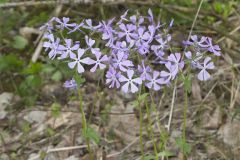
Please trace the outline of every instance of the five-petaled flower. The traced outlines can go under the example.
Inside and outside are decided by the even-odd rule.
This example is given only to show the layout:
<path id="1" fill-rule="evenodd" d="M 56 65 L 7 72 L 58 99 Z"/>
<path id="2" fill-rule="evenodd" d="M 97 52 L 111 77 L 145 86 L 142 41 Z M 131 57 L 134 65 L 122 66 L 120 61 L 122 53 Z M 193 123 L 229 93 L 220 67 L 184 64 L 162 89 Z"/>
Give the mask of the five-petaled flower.
<path id="1" fill-rule="evenodd" d="M 184 61 L 181 60 L 181 55 L 180 53 L 176 53 L 174 54 L 170 54 L 170 56 L 168 56 L 168 61 L 171 62 L 172 66 L 172 75 L 175 77 L 181 68 L 182 70 L 184 66 Z"/>
<path id="2" fill-rule="evenodd" d="M 59 54 L 60 54 L 59 47 L 58 49 L 60 40 L 58 37 L 55 41 L 54 35 L 53 37 L 53 34 L 49 34 L 45 36 L 49 41 L 48 42 L 44 42 L 43 45 L 44 48 L 45 46 L 46 50 L 50 49 L 50 53 L 49 51 L 48 55 L 50 59 L 54 59 L 58 53 Z"/>
<path id="3" fill-rule="evenodd" d="M 136 26 L 132 24 L 128 24 L 126 25 L 122 23 L 122 24 L 119 25 L 119 28 L 122 30 L 118 32 L 118 36 L 121 38 L 125 36 L 126 36 L 126 41 L 129 42 L 133 39 L 136 39 L 137 35 L 137 34 L 133 32 L 136 30 Z"/>
<path id="4" fill-rule="evenodd" d="M 102 69 L 106 68 L 106 65 L 101 62 L 105 62 L 109 60 L 108 59 L 107 55 L 103 55 L 102 57 L 102 53 L 98 50 L 96 50 L 92 49 L 92 53 L 95 55 L 96 59 L 97 60 L 90 59 L 89 57 L 88 64 L 93 65 L 91 64 L 95 64 L 94 67 L 93 66 L 90 70 L 91 72 L 95 72 L 98 66 L 101 70 Z"/>
<path id="5" fill-rule="evenodd" d="M 133 61 L 127 60 L 125 53 L 123 51 L 119 51 L 116 56 L 114 53 L 113 56 L 114 56 L 112 60 L 113 65 L 115 68 L 119 68 L 121 71 L 126 72 L 129 67 L 133 67 L 134 66 L 132 62 Z"/>
<path id="6" fill-rule="evenodd" d="M 121 73 L 116 71 L 113 67 L 110 66 L 110 67 L 106 74 L 106 84 L 110 84 L 109 87 L 110 88 L 114 88 L 116 85 L 116 88 L 119 88 L 120 86 L 119 78 L 121 77 Z"/>
<path id="7" fill-rule="evenodd" d="M 69 55 L 74 54 L 76 54 L 72 52 L 75 51 L 77 51 L 78 50 L 80 46 L 79 43 L 75 43 L 75 44 L 72 43 L 72 39 L 65 39 L 65 45 L 59 45 L 59 50 L 62 51 L 63 51 L 60 57 L 60 59 L 64 59 L 68 57 Z"/>
<path id="8" fill-rule="evenodd" d="M 69 68 L 73 69 L 77 64 L 77 69 L 78 73 L 83 73 L 85 70 L 81 63 L 85 64 L 89 64 L 89 60 L 90 58 L 88 57 L 81 59 L 83 55 L 85 52 L 85 50 L 80 48 L 79 50 L 78 48 L 78 52 L 77 56 L 74 54 L 70 54 L 70 58 L 73 60 L 75 61 L 73 61 L 68 63 Z"/>
<path id="9" fill-rule="evenodd" d="M 147 77 L 147 80 L 150 81 L 145 84 L 149 89 L 153 89 L 152 88 L 156 91 L 160 90 L 161 86 L 160 88 L 160 85 L 165 84 L 164 78 L 161 78 L 160 76 L 160 72 L 156 71 L 153 71 L 153 76 L 151 77 Z"/>
<path id="10" fill-rule="evenodd" d="M 61 19 L 57 18 L 55 18 L 55 21 L 60 24 L 56 25 L 56 27 L 62 30 L 65 28 L 69 30 L 71 30 L 71 28 L 76 26 L 76 23 L 69 23 L 70 19 L 71 18 L 63 17 L 61 22 Z"/>
<path id="11" fill-rule="evenodd" d="M 206 80 L 210 79 L 210 75 L 207 71 L 207 69 L 214 69 L 215 66 L 214 66 L 213 62 L 209 62 L 211 61 L 211 58 L 210 57 L 206 57 L 204 60 L 203 65 L 199 65 L 198 68 L 201 69 L 201 70 L 198 75 L 198 79 L 202 81 L 206 81 Z"/>
<path id="12" fill-rule="evenodd" d="M 138 77 L 137 78 L 133 78 L 134 72 L 133 70 L 127 70 L 127 79 L 126 77 L 122 75 L 119 79 L 120 82 L 125 82 L 125 83 L 122 87 L 122 91 L 126 93 L 130 91 L 129 90 L 133 93 L 137 92 L 139 90 L 137 85 L 138 85 L 142 84 L 142 79 Z"/>

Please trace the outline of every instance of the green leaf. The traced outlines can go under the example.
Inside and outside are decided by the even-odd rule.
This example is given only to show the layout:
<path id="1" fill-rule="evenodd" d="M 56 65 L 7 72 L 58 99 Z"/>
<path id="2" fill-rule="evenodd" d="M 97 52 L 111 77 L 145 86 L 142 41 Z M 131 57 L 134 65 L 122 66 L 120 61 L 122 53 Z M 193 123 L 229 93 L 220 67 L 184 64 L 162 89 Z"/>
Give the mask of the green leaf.
<path id="1" fill-rule="evenodd" d="M 42 64 L 40 63 L 31 63 L 27 68 L 22 71 L 23 74 L 34 74 L 39 73 L 42 69 Z"/>
<path id="2" fill-rule="evenodd" d="M 56 71 L 52 76 L 51 79 L 57 82 L 61 80 L 62 78 L 62 73 L 60 71 Z"/>
<path id="3" fill-rule="evenodd" d="M 191 75 L 190 74 L 188 75 L 184 78 L 184 86 L 185 90 L 189 93 L 191 92 L 192 81 L 191 80 Z"/>
<path id="4" fill-rule="evenodd" d="M 24 134 L 26 134 L 30 132 L 31 128 L 30 123 L 26 122 L 24 124 L 23 122 L 22 130 Z"/>
<path id="5" fill-rule="evenodd" d="M 42 71 L 42 72 L 47 73 L 53 73 L 56 69 L 54 66 L 50 65 L 44 65 Z"/>
<path id="6" fill-rule="evenodd" d="M 54 135 L 55 133 L 55 132 L 52 128 L 48 127 L 46 130 L 47 133 L 50 137 Z"/>
<path id="7" fill-rule="evenodd" d="M 51 106 L 51 115 L 55 118 L 59 117 L 61 113 L 61 111 L 60 113 L 61 108 L 60 104 L 56 103 L 53 103 Z"/>
<path id="8" fill-rule="evenodd" d="M 24 49 L 28 44 L 28 40 L 21 36 L 15 36 L 14 38 L 13 47 L 16 49 Z"/>
<path id="9" fill-rule="evenodd" d="M 25 80 L 25 82 L 28 86 L 33 88 L 38 87 L 40 86 L 42 82 L 41 77 L 40 77 L 36 75 L 32 75 L 28 76 Z"/>
<path id="10" fill-rule="evenodd" d="M 75 80 L 79 88 L 80 85 L 81 87 L 81 83 L 82 85 L 85 81 L 85 77 L 84 79 L 81 75 L 75 74 L 74 76 L 74 80 Z"/>
<path id="11" fill-rule="evenodd" d="M 86 139 L 89 139 L 93 141 L 97 144 L 101 143 L 100 142 L 100 135 L 92 128 L 88 127 L 85 134 L 84 132 L 83 134 Z"/>
<path id="12" fill-rule="evenodd" d="M 146 101 L 144 100 L 148 97 L 149 93 L 145 93 L 141 94 L 138 98 L 138 101 L 141 102 Z"/>
<path id="13" fill-rule="evenodd" d="M 223 4 L 219 2 L 215 2 L 213 5 L 214 10 L 218 13 L 220 13 L 218 14 L 222 13 L 223 9 Z"/>
<path id="14" fill-rule="evenodd" d="M 20 70 L 23 65 L 23 60 L 22 62 L 19 58 L 18 60 L 18 56 L 13 54 L 9 54 L 9 55 L 0 56 L 0 72 L 15 71 Z"/>
<path id="15" fill-rule="evenodd" d="M 158 154 L 158 155 L 162 157 L 169 157 L 175 155 L 171 152 L 166 150 L 161 152 Z"/>
<path id="16" fill-rule="evenodd" d="M 144 156 L 143 159 L 144 160 L 155 160 L 155 156 L 153 155 L 146 155 L 148 156 Z"/>
<path id="17" fill-rule="evenodd" d="M 189 144 L 182 138 L 180 137 L 176 139 L 176 143 L 179 148 L 180 148 L 184 155 L 186 155 L 190 154 L 191 150 L 191 148 L 190 144 Z"/>

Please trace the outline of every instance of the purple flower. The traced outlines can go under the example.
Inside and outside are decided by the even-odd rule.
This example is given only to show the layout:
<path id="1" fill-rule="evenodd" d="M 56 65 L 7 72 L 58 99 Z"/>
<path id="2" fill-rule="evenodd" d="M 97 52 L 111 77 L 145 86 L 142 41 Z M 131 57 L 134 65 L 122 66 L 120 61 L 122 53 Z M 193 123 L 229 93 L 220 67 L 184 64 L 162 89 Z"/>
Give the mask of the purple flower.
<path id="1" fill-rule="evenodd" d="M 150 90 L 152 88 L 156 91 L 160 90 L 161 87 L 160 86 L 161 84 L 165 84 L 165 82 L 164 78 L 160 78 L 160 72 L 156 71 L 153 71 L 153 77 L 149 76 L 151 77 L 147 77 L 147 80 L 150 81 L 145 84 Z"/>
<path id="2" fill-rule="evenodd" d="M 65 28 L 69 29 L 67 30 L 72 30 L 69 28 L 77 26 L 76 25 L 76 23 L 67 23 L 71 20 L 69 18 L 65 17 L 63 17 L 62 21 L 58 18 L 55 19 L 56 22 L 60 24 L 55 26 L 58 27 L 56 28 L 63 30 Z"/>
<path id="3" fill-rule="evenodd" d="M 75 80 L 72 78 L 72 79 L 65 82 L 63 86 L 66 88 L 71 89 L 76 89 L 77 88 L 77 84 Z"/>
<path id="4" fill-rule="evenodd" d="M 151 37 L 151 36 L 149 32 L 145 32 L 145 29 L 142 27 L 141 27 L 137 30 L 138 32 L 138 36 L 136 38 L 136 45 L 139 46 L 140 46 L 145 43 L 148 42 Z"/>
<path id="5" fill-rule="evenodd" d="M 172 63 L 168 62 L 165 64 L 165 68 L 166 67 L 168 71 L 161 71 L 160 74 L 161 77 L 165 79 L 164 80 L 163 83 L 166 84 L 167 84 L 172 80 L 174 79 L 176 75 L 174 73 L 173 75 L 174 67 L 170 64 Z"/>
<path id="6" fill-rule="evenodd" d="M 52 17 L 49 21 L 39 28 L 41 30 L 47 30 L 50 34 L 52 32 L 54 28 L 53 25 L 53 21 L 54 21 L 56 17 Z"/>
<path id="7" fill-rule="evenodd" d="M 88 47 L 88 49 L 91 49 L 94 44 L 95 44 L 95 40 L 92 39 L 86 35 L 85 38 L 86 43 Z"/>
<path id="8" fill-rule="evenodd" d="M 95 64 L 94 67 L 93 66 L 90 70 L 91 72 L 95 72 L 98 66 L 101 70 L 102 69 L 106 68 L 106 65 L 101 62 L 105 62 L 109 60 L 108 59 L 107 55 L 103 55 L 101 58 L 102 53 L 98 50 L 96 50 L 92 49 L 92 53 L 95 55 L 96 59 L 96 60 L 89 59 L 88 62 L 88 64 Z"/>
<path id="9" fill-rule="evenodd" d="M 48 55 L 50 59 L 54 59 L 58 53 L 59 55 L 60 53 L 58 49 L 60 40 L 58 37 L 55 42 L 55 40 L 53 34 L 49 34 L 45 36 L 48 40 L 49 38 L 49 41 L 48 42 L 44 42 L 43 45 L 44 48 L 46 48 L 46 50 L 50 49 L 50 53 L 49 51 Z"/>
<path id="10" fill-rule="evenodd" d="M 114 59 L 113 57 L 112 61 L 114 68 L 119 68 L 121 71 L 126 72 L 129 67 L 133 67 L 134 66 L 132 62 L 133 61 L 127 60 L 125 53 L 125 52 L 120 51 L 115 55 L 114 53 Z"/>
<path id="11" fill-rule="evenodd" d="M 70 54 L 70 58 L 74 60 L 74 61 L 68 63 L 69 68 L 73 69 L 77 64 L 77 69 L 78 73 L 83 73 L 85 70 L 82 65 L 81 63 L 88 64 L 89 64 L 89 59 L 90 59 L 89 57 L 81 59 L 81 58 L 83 55 L 85 51 L 85 50 L 80 48 L 78 49 L 78 53 L 77 58 L 75 54 Z"/>
<path id="12" fill-rule="evenodd" d="M 66 42 L 65 46 L 63 45 L 59 45 L 59 50 L 62 51 L 63 51 L 61 55 L 60 59 L 64 59 L 68 57 L 68 56 L 72 54 L 76 55 L 72 52 L 78 50 L 80 46 L 78 43 L 77 43 L 73 45 L 72 40 L 73 39 L 65 39 L 65 44 Z"/>
<path id="13" fill-rule="evenodd" d="M 76 25 L 72 30 L 68 32 L 68 34 L 72 33 L 78 30 L 79 31 L 83 33 L 85 33 L 81 30 L 79 29 L 84 26 L 84 22 L 79 23 L 81 24 L 76 24 Z"/>
<path id="14" fill-rule="evenodd" d="M 143 59 L 142 61 L 142 65 L 138 65 L 138 70 L 140 73 L 141 74 L 140 77 L 143 81 L 152 77 L 150 75 L 151 71 L 151 68 L 149 66 L 145 66 L 144 61 Z"/>
<path id="15" fill-rule="evenodd" d="M 83 28 L 88 29 L 94 31 L 100 28 L 102 26 L 99 22 L 99 25 L 95 26 L 93 26 L 92 21 L 91 19 L 87 19 L 86 21 L 85 19 L 86 25 L 83 25 Z"/>
<path id="16" fill-rule="evenodd" d="M 120 82 L 126 82 L 122 87 L 122 91 L 126 93 L 129 91 L 129 85 L 130 87 L 130 91 L 133 93 L 137 92 L 139 90 L 136 84 L 140 85 L 141 83 L 142 85 L 142 79 L 140 78 L 133 78 L 134 72 L 133 70 L 127 70 L 127 77 L 129 78 L 126 78 L 126 77 L 122 75 L 119 79 Z"/>
<path id="17" fill-rule="evenodd" d="M 149 49 L 150 45 L 149 47 L 148 43 L 143 43 L 142 45 L 138 46 L 137 51 L 138 49 L 138 52 L 142 55 L 147 55 L 145 54 L 149 53 Z"/>
<path id="18" fill-rule="evenodd" d="M 183 41 L 184 45 L 188 45 L 186 46 L 193 45 L 199 47 L 204 47 L 202 48 L 207 47 L 206 40 L 207 38 L 203 36 L 204 37 L 201 37 L 200 41 L 197 36 L 198 35 L 194 35 L 192 36 L 191 37 L 190 41 Z"/>
<path id="19" fill-rule="evenodd" d="M 185 57 L 186 55 L 187 59 L 191 61 L 191 66 L 195 68 L 199 65 L 199 61 L 202 59 L 203 55 L 203 54 L 199 52 L 195 52 L 197 53 L 193 56 L 191 51 L 187 51 L 186 53 L 185 51 Z"/>
<path id="20" fill-rule="evenodd" d="M 148 12 L 148 16 L 149 14 L 148 19 L 150 23 L 154 23 L 153 14 L 151 9 L 149 7 Z"/>
<path id="21" fill-rule="evenodd" d="M 176 53 L 174 54 L 170 54 L 170 56 L 168 56 L 168 61 L 172 63 L 171 64 L 173 68 L 172 73 L 174 76 L 177 75 L 178 71 L 181 69 L 183 69 L 184 65 L 184 61 L 181 60 L 181 55 L 180 53 Z"/>
<path id="22" fill-rule="evenodd" d="M 112 46 L 113 42 L 116 38 L 117 37 L 114 37 L 115 30 L 113 29 L 112 24 L 115 18 L 112 19 L 107 22 L 103 21 L 102 22 L 102 26 L 99 30 L 101 33 L 102 31 L 102 39 L 104 40 L 108 40 L 108 42 L 107 42 L 106 46 Z"/>
<path id="23" fill-rule="evenodd" d="M 113 44 L 111 48 L 113 48 L 116 52 L 117 53 L 120 49 L 120 51 L 129 52 L 130 50 L 134 45 L 134 41 L 132 40 L 129 44 L 125 43 L 127 42 L 125 41 L 120 42 L 122 41 L 116 41 L 116 43 L 114 46 Z"/>
<path id="24" fill-rule="evenodd" d="M 206 80 L 210 79 L 210 75 L 207 71 L 207 69 L 214 69 L 215 66 L 214 66 L 213 62 L 209 62 L 212 60 L 211 59 L 210 57 L 206 57 L 204 60 L 203 65 L 201 65 L 197 68 L 201 69 L 201 70 L 198 75 L 198 79 L 202 81 L 206 81 Z"/>
<path id="25" fill-rule="evenodd" d="M 114 68 L 110 66 L 110 67 L 106 74 L 106 84 L 110 84 L 109 87 L 110 88 L 114 88 L 116 85 L 116 88 L 119 88 L 120 87 L 120 83 L 118 79 L 122 76 L 121 75 L 119 71 L 118 73 Z"/>
<path id="26" fill-rule="evenodd" d="M 124 21 L 128 21 L 126 18 L 127 15 L 129 10 L 127 10 L 127 12 L 126 10 L 124 14 L 120 16 L 120 21 L 117 22 L 117 25 L 121 24 L 123 20 Z"/>
<path id="27" fill-rule="evenodd" d="M 219 46 L 217 45 L 213 45 L 212 42 L 212 38 L 208 37 L 207 38 L 206 42 L 208 45 L 208 51 L 212 53 L 217 56 L 221 56 L 221 54 L 220 50 L 221 50 Z"/>
<path id="28" fill-rule="evenodd" d="M 136 38 L 137 36 L 137 34 L 133 32 L 136 30 L 136 26 L 132 24 L 128 24 L 126 25 L 122 23 L 122 24 L 119 25 L 119 28 L 122 30 L 118 32 L 118 33 L 119 38 L 121 38 L 126 36 L 126 41 L 129 42 L 133 39 L 131 38 Z"/>
<path id="29" fill-rule="evenodd" d="M 151 48 L 154 52 L 156 56 L 161 57 L 163 56 L 160 56 L 164 53 L 163 50 L 169 48 L 168 44 L 168 40 L 165 40 L 165 41 L 161 38 L 155 40 L 160 44 L 158 45 L 152 45 Z"/>
<path id="30" fill-rule="evenodd" d="M 174 20 L 173 18 L 170 22 L 169 27 L 170 28 L 172 28 L 174 21 Z"/>

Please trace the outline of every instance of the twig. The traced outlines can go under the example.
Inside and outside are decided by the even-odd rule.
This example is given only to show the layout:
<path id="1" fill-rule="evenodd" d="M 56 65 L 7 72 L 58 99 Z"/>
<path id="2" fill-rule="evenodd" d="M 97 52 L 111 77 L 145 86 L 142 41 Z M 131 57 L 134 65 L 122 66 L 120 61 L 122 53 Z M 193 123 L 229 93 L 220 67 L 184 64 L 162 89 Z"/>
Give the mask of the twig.
<path id="1" fill-rule="evenodd" d="M 56 0 L 40 1 L 35 1 L 31 0 L 33 1 L 16 2 L 11 2 L 0 4 L 0 8 L 18 7 L 23 6 L 31 6 L 48 5 L 65 4 L 69 4 L 74 3 L 74 4 L 78 3 L 82 3 L 87 4 L 95 2 L 92 0 Z"/>
<path id="2" fill-rule="evenodd" d="M 119 152 L 107 155 L 107 158 L 114 157 L 122 154 L 123 153 L 130 147 L 139 140 L 139 137 L 136 138 L 130 143 Z"/>
<path id="3" fill-rule="evenodd" d="M 237 27 L 228 34 L 231 35 L 238 31 L 240 29 L 240 25 Z M 218 40 L 217 43 L 218 43 L 222 41 L 227 37 L 224 36 Z"/>
<path id="4" fill-rule="evenodd" d="M 168 124 L 166 126 L 167 130 L 170 131 L 170 127 L 172 119 L 173 112 L 175 99 L 176 94 L 177 82 L 177 80 L 174 85 L 173 94 L 171 104 L 171 108 L 169 116 Z"/>
<path id="5" fill-rule="evenodd" d="M 46 154 L 54 152 L 58 152 L 63 151 L 73 150 L 86 148 L 89 146 L 85 145 L 80 145 L 82 146 L 74 146 L 66 147 L 58 148 L 48 149 L 46 153 Z M 28 160 L 36 160 L 40 158 L 40 155 L 37 155 L 33 157 Z M 96 145 L 91 145 L 91 147 L 98 146 Z"/>
<path id="6" fill-rule="evenodd" d="M 30 0 L 32 1 L 16 2 L 9 2 L 0 4 L 0 8 L 8 8 L 12 7 L 31 6 L 48 5 L 53 5 L 62 4 L 60 5 L 67 4 L 88 4 L 101 3 L 109 5 L 121 4 L 125 3 L 140 4 L 153 4 L 153 2 L 149 0 L 148 1 L 144 0 L 56 0 L 40 1 L 36 1 Z"/>
<path id="7" fill-rule="evenodd" d="M 189 41 L 192 34 L 192 32 L 196 22 L 198 16 L 203 2 L 205 0 L 201 0 L 201 1 L 198 8 L 197 12 L 194 18 L 194 20 L 191 27 L 188 37 L 187 41 Z M 187 47 L 187 45 L 184 50 L 185 51 Z"/>
<path id="8" fill-rule="evenodd" d="M 44 32 L 43 32 L 38 36 L 41 38 L 40 41 L 37 46 L 35 50 L 31 59 L 31 60 L 34 64 L 37 60 L 42 50 L 43 46 L 43 36 Z M 54 11 L 53 14 L 54 16 L 58 16 L 60 13 L 63 7 L 63 5 L 58 5 Z"/>

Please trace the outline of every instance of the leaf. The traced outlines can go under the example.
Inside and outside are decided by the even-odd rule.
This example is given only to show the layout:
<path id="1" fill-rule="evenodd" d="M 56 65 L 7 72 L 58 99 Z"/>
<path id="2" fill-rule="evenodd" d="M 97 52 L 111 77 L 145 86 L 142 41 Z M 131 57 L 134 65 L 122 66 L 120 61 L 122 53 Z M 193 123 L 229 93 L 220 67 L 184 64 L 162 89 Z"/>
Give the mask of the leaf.
<path id="1" fill-rule="evenodd" d="M 192 83 L 191 78 L 191 74 L 189 74 L 185 76 L 184 76 L 182 73 L 180 77 L 179 77 L 182 82 L 183 80 L 184 85 L 184 89 L 189 93 L 191 92 L 191 87 Z"/>
<path id="2" fill-rule="evenodd" d="M 184 86 L 185 90 L 189 93 L 191 92 L 191 88 L 192 84 L 191 75 L 190 74 L 186 76 L 184 80 Z"/>
<path id="3" fill-rule="evenodd" d="M 83 84 L 85 82 L 85 78 L 84 78 L 80 75 L 76 74 L 74 75 L 74 79 L 76 82 L 78 87 L 82 86 L 80 85 Z"/>
<path id="4" fill-rule="evenodd" d="M 27 68 L 22 71 L 23 74 L 34 74 L 39 73 L 42 69 L 42 64 L 40 63 L 31 63 Z"/>
<path id="5" fill-rule="evenodd" d="M 180 137 L 176 139 L 176 143 L 179 148 L 180 148 L 184 155 L 186 155 L 190 154 L 191 150 L 191 146 L 182 138 Z"/>
<path id="6" fill-rule="evenodd" d="M 171 152 L 166 150 L 161 152 L 158 154 L 158 155 L 162 157 L 169 157 L 175 155 Z"/>
<path id="7" fill-rule="evenodd" d="M 16 49 L 24 49 L 28 44 L 28 40 L 21 36 L 15 36 L 14 38 L 13 47 Z"/>
<path id="8" fill-rule="evenodd" d="M 97 144 L 101 143 L 100 142 L 100 135 L 92 128 L 88 127 L 85 134 L 84 132 L 83 134 L 86 139 L 89 139 L 93 141 Z"/>
<path id="9" fill-rule="evenodd" d="M 214 10 L 218 13 L 220 13 L 218 14 L 222 13 L 223 10 L 222 3 L 218 2 L 215 2 L 213 5 Z"/>
<path id="10" fill-rule="evenodd" d="M 155 158 L 155 156 L 153 155 L 146 155 L 148 156 L 144 156 L 143 159 L 144 160 L 154 160 Z"/>
<path id="11" fill-rule="evenodd" d="M 23 61 L 21 61 L 21 60 L 17 58 L 17 56 L 13 54 L 8 54 L 10 55 L 0 56 L 0 72 L 15 71 L 20 70 L 23 65 Z"/>
<path id="12" fill-rule="evenodd" d="M 50 65 L 44 65 L 42 71 L 42 72 L 46 73 L 50 73 L 54 72 L 56 68 L 54 66 Z"/>
<path id="13" fill-rule="evenodd" d="M 61 80 L 62 78 L 62 73 L 60 71 L 56 71 L 52 76 L 51 79 L 57 82 Z"/>
<path id="14" fill-rule="evenodd" d="M 148 97 L 149 93 L 145 93 L 141 94 L 138 98 L 138 101 L 141 102 L 146 101 L 144 100 Z"/>
<path id="15" fill-rule="evenodd" d="M 51 115 L 55 118 L 59 117 L 61 113 L 60 111 L 61 107 L 60 104 L 56 103 L 53 103 L 51 106 Z"/>

